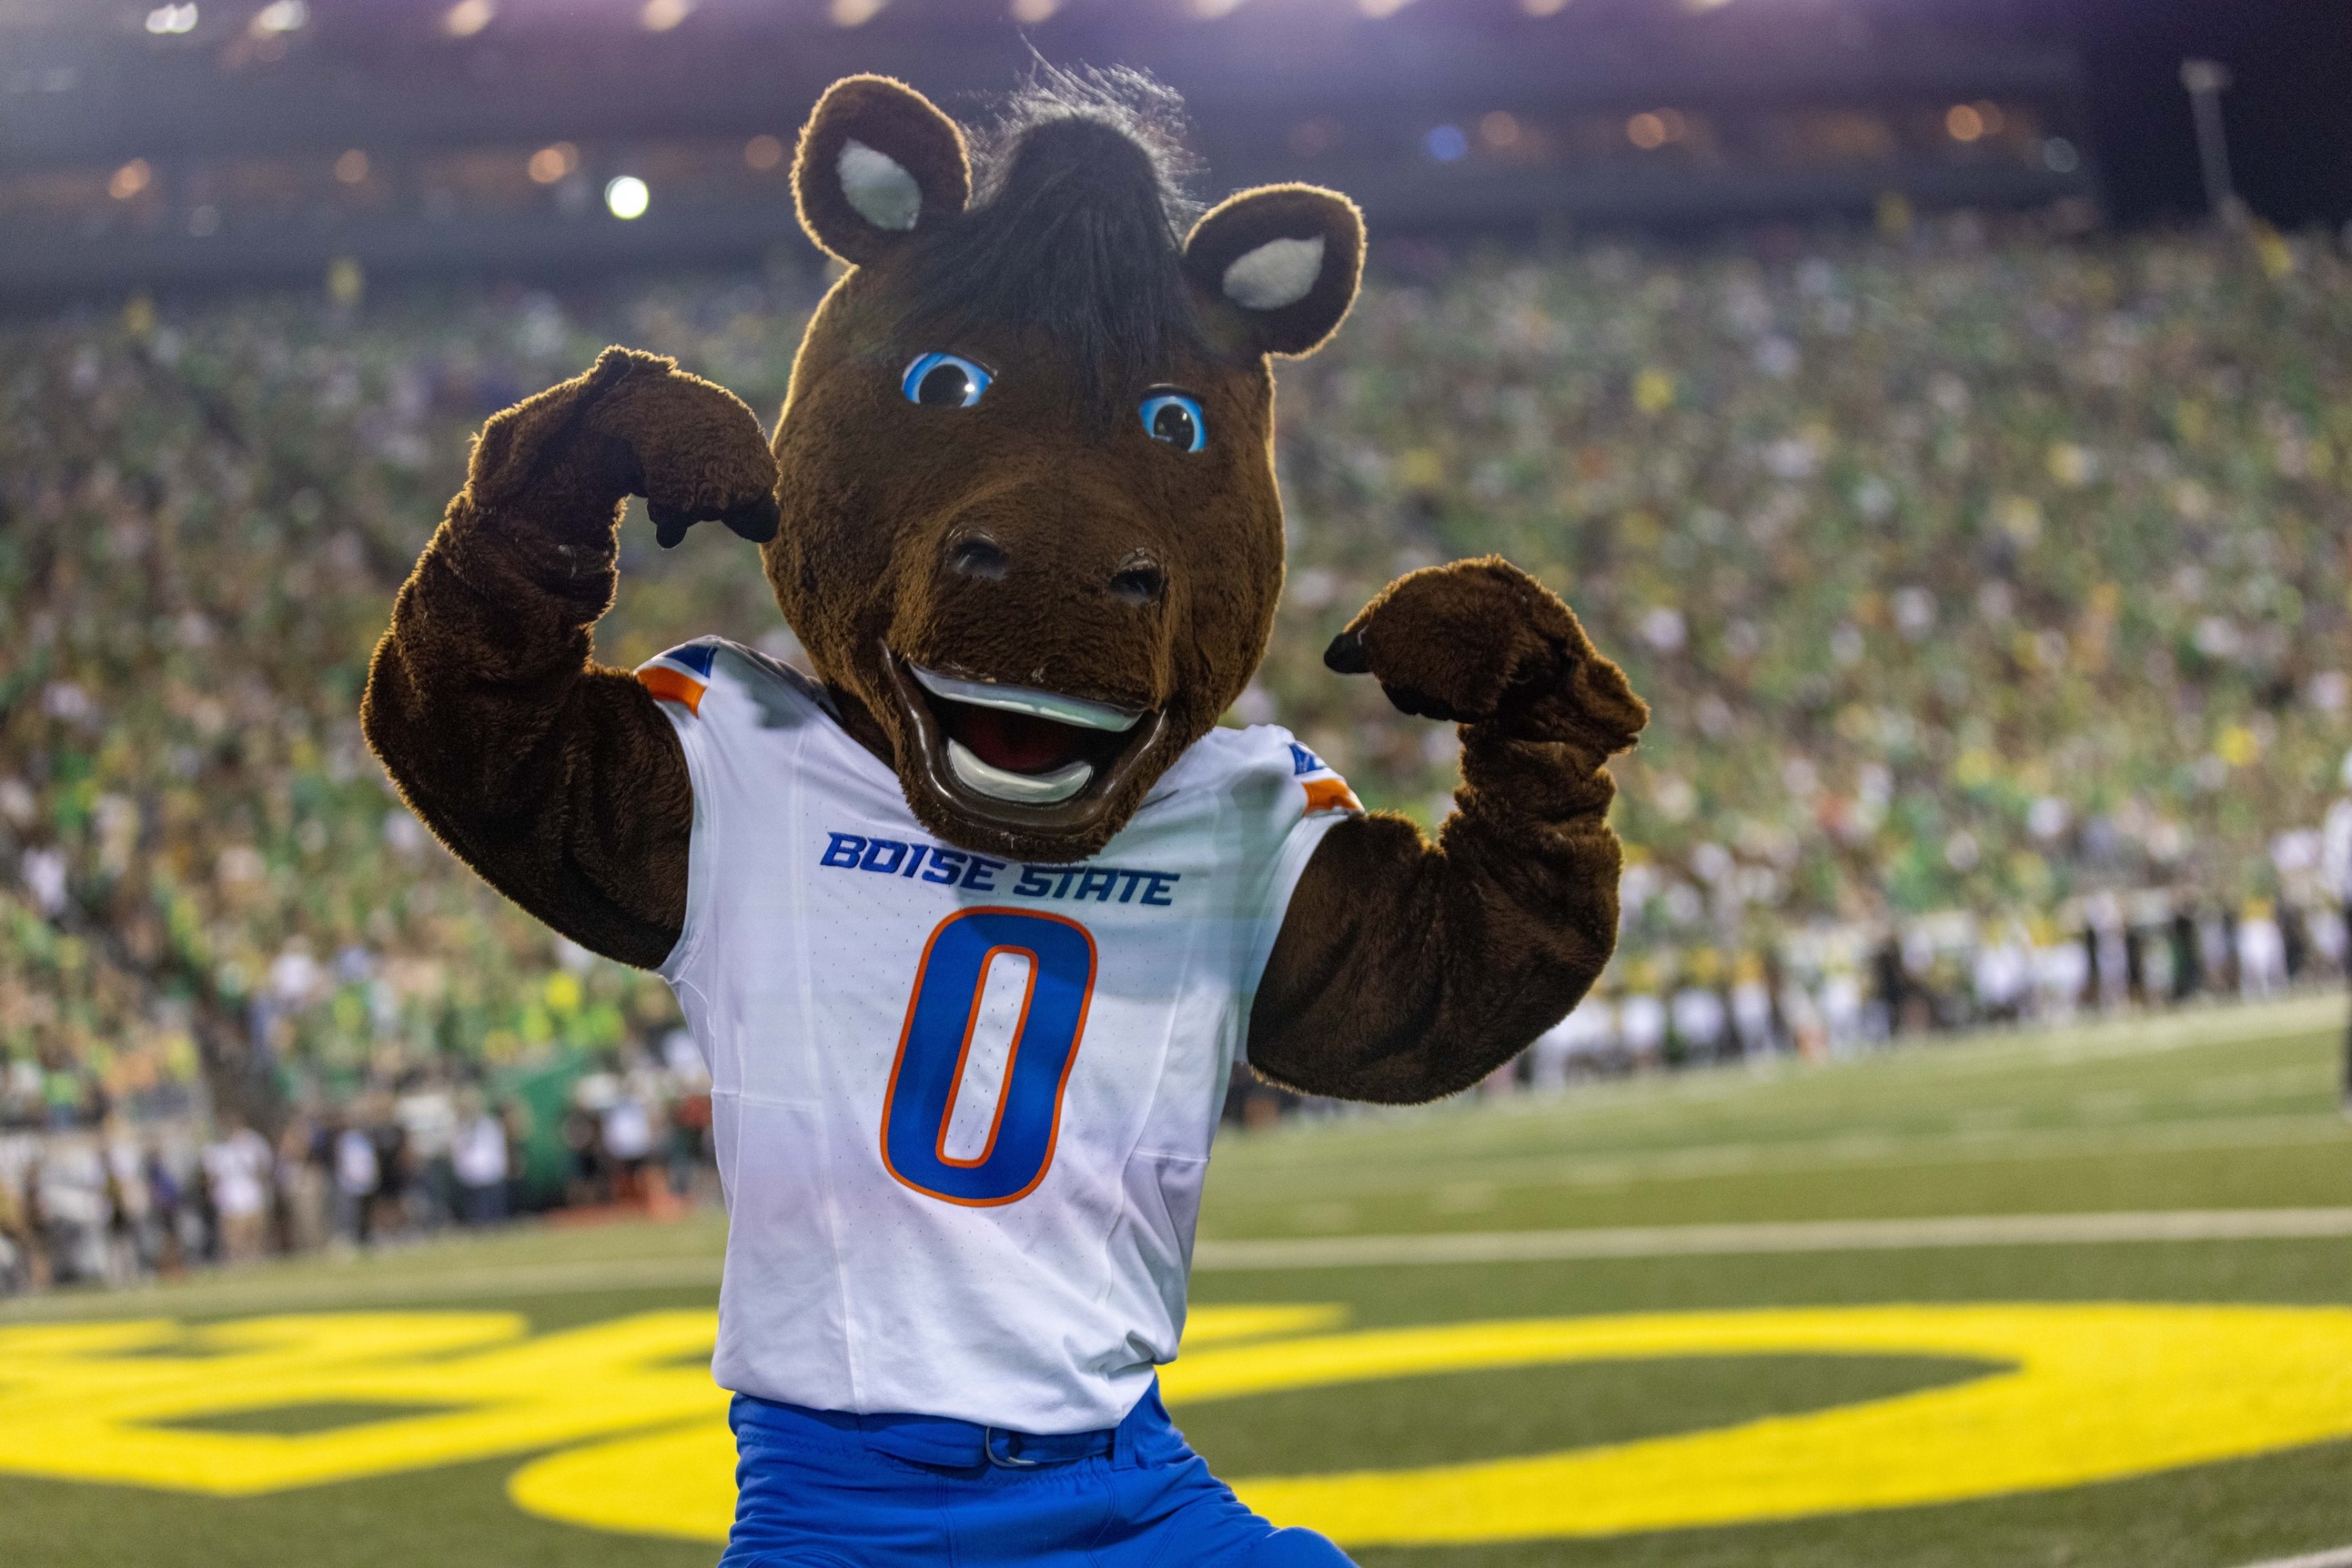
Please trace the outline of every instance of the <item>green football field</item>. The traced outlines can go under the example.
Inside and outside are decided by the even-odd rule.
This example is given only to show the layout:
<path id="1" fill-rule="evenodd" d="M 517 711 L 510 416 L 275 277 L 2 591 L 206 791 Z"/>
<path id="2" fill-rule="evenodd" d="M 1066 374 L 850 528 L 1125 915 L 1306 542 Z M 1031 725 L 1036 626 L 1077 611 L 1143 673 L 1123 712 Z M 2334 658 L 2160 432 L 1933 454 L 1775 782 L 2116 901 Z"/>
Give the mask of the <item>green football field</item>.
<path id="1" fill-rule="evenodd" d="M 2341 1006 L 2323 998 L 1897 1050 L 1851 1064 L 1707 1074 L 1297 1125 L 1223 1142 L 1202 1223 L 1191 1337 L 1164 1383 L 1180 1424 L 1255 1505 L 1341 1537 L 1360 1562 L 1387 1568 L 2041 1564 L 2091 1568 L 2221 1568 L 2352 1545 L 2352 1131 L 2337 1110 Z M 723 1228 L 707 1216 L 673 1224 L 551 1227 L 247 1271 L 144 1293 L 0 1303 L 0 1564 L 226 1568 L 242 1564 L 679 1565 L 713 1562 L 727 1501 L 722 1406 L 703 1372 Z"/>

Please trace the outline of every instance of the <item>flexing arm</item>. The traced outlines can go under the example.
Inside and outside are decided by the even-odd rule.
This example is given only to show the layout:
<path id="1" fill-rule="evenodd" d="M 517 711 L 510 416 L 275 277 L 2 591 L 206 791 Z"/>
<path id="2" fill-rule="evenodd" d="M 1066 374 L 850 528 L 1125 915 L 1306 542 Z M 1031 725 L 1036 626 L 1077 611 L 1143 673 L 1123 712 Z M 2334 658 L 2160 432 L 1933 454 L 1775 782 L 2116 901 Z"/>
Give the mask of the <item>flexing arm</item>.
<path id="1" fill-rule="evenodd" d="M 1435 845 L 1399 816 L 1352 818 L 1331 828 L 1300 878 L 1252 1009 L 1247 1057 L 1266 1078 L 1308 1092 L 1362 1100 L 1407 1103 L 1437 1098 L 1473 1085 L 1569 1012 L 1601 971 L 1615 945 L 1620 847 L 1604 817 L 1615 790 L 1604 761 L 1633 743 L 1648 713 L 1615 665 L 1596 652 L 1570 609 L 1540 584 L 1496 557 L 1418 571 L 1390 585 L 1334 643 L 1326 661 L 1343 673 L 1372 672 L 1402 711 L 1461 721 L 1463 787 Z"/>
<path id="2" fill-rule="evenodd" d="M 396 600 L 391 627 L 375 652 L 362 712 L 363 732 L 413 809 L 466 863 L 536 917 L 590 949 L 642 967 L 660 963 L 683 927 L 693 800 L 676 733 L 633 676 L 593 662 L 590 628 L 611 605 L 616 586 L 617 522 L 626 496 L 645 493 L 662 543 L 674 544 L 693 521 L 719 517 L 744 537 L 763 541 L 775 530 L 774 464 L 755 416 L 733 395 L 650 355 L 610 348 L 590 372 L 492 417 L 476 447 L 467 480 Z"/>

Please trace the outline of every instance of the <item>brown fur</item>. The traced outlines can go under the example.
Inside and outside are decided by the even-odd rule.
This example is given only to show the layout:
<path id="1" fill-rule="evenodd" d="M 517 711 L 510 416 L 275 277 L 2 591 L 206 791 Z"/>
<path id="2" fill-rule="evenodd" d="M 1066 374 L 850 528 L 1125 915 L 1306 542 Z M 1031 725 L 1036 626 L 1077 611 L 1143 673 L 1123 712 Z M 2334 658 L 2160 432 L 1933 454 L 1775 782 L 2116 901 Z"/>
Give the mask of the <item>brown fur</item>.
<path id="1" fill-rule="evenodd" d="M 1345 203 L 1353 222 L 1334 222 L 1329 210 L 1335 193 L 1296 184 L 1251 189 L 1226 200 L 1203 216 L 1186 240 L 1183 271 L 1200 300 L 1216 299 L 1225 268 L 1246 252 L 1273 240 L 1325 238 L 1328 248 L 1322 273 L 1304 298 L 1276 310 L 1248 314 L 1243 321 L 1252 348 L 1257 353 L 1299 357 L 1313 353 L 1338 329 L 1355 296 L 1360 277 L 1363 237 L 1360 216 L 1351 203 Z M 1226 311 L 1228 319 L 1244 319 L 1244 312 Z"/>
<path id="2" fill-rule="evenodd" d="M 1333 646 L 1334 666 L 1370 671 L 1405 711 L 1462 719 L 1463 786 L 1434 846 L 1405 818 L 1378 815 L 1336 826 L 1302 875 L 1251 1014 L 1248 1058 L 1265 1076 L 1304 1090 L 1353 1100 L 1400 1102 L 1433 1099 L 1475 1084 L 1573 1007 L 1605 964 L 1615 944 L 1620 847 L 1604 817 L 1614 792 L 1604 761 L 1632 744 L 1648 712 L 1614 664 L 1598 654 L 1567 605 L 1516 567 L 1494 557 L 1414 572 L 1384 590 Z"/>
<path id="3" fill-rule="evenodd" d="M 462 489 L 395 603 L 392 625 L 373 659 L 362 728 L 413 809 L 457 855 L 522 907 L 584 946 L 642 967 L 660 963 L 682 926 L 692 802 L 684 756 L 654 700 L 630 674 L 594 664 L 589 630 L 615 594 L 616 525 L 625 496 L 643 492 L 662 513 L 732 520 L 754 532 L 772 525 L 773 462 L 755 418 L 739 399 L 652 356 L 608 349 L 591 372 L 495 416 L 485 428 Z"/>
<path id="4" fill-rule="evenodd" d="M 1023 860 L 1071 862 L 1098 851 L 1169 765 L 1238 697 L 1262 657 L 1282 582 L 1282 521 L 1273 475 L 1271 353 L 1307 353 L 1337 328 L 1358 282 L 1361 222 L 1342 196 L 1296 185 L 1242 194 L 1176 239 L 1150 156 L 1084 111 L 1037 122 L 982 200 L 1036 202 L 1067 244 L 1038 254 L 1101 314 L 979 310 L 957 247 L 1006 241 L 1003 208 L 965 209 L 972 178 L 961 134 L 920 97 L 878 78 L 856 78 L 829 91 L 804 131 L 795 177 L 803 219 L 820 245 L 856 265 L 824 299 L 804 339 L 772 453 L 740 401 L 649 356 L 609 350 L 593 370 L 491 420 L 462 491 L 398 601 L 362 710 L 365 733 L 421 817 L 492 882 L 564 934 L 629 963 L 658 963 L 681 929 L 692 800 L 675 734 L 635 680 L 592 662 L 589 630 L 614 593 L 614 526 L 623 497 L 645 492 L 667 542 L 690 521 L 715 517 L 764 545 L 766 574 L 852 732 L 897 770 L 914 815 L 949 842 Z M 1252 1013 L 1250 1059 L 1297 1088 L 1370 1100 L 1423 1100 L 1473 1082 L 1566 1010 L 1596 976 L 1613 942 L 1618 859 L 1604 758 L 1631 742 L 1644 712 L 1561 602 L 1515 569 L 1490 560 L 1413 574 L 1375 600 L 1335 649 L 1336 667 L 1374 672 L 1407 710 L 1465 719 L 1462 809 L 1433 846 L 1401 818 L 1371 817 L 1335 828 L 1304 876 Z M 1157 714 L 1115 789 L 1068 822 L 1003 822 L 964 809 L 928 774 L 892 657 L 955 675 L 1046 689 Z M 1273 311 L 1244 311 L 1217 292 L 1231 260 L 1269 239 L 1321 237 L 1326 263 L 1305 299 Z M 914 174 L 923 208 L 908 231 L 875 228 L 843 196 L 833 171 L 852 135 Z M 985 397 L 961 410 L 909 403 L 898 383 L 911 359 L 931 351 L 961 353 L 996 374 Z M 1202 404 L 1211 440 L 1196 454 L 1151 440 L 1132 410 L 1152 386 L 1180 386 Z M 960 571 L 958 550 L 982 538 L 1002 554 L 1001 573 Z M 1113 591 L 1115 577 L 1143 566 L 1160 576 L 1156 595 Z M 1101 211 L 1055 216 L 1045 193 L 1066 188 Z"/>
<path id="5" fill-rule="evenodd" d="M 921 97 L 889 78 L 856 75 L 838 81 L 827 91 L 798 142 L 793 172 L 795 199 L 802 224 L 817 244 L 840 260 L 857 266 L 876 261 L 909 241 L 916 231 L 933 229 L 962 211 L 971 195 L 971 176 L 964 140 L 955 125 Z M 844 146 L 851 139 L 888 151 L 913 175 L 923 199 L 914 229 L 901 233 L 877 229 L 852 208 L 834 174 Z"/>

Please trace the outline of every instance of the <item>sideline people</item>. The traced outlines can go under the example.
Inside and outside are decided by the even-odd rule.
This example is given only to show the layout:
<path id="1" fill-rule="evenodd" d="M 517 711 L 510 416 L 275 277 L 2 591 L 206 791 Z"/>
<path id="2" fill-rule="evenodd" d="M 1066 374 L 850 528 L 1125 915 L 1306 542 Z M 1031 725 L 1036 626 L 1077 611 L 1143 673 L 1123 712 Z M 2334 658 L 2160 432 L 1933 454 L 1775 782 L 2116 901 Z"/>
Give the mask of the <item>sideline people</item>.
<path id="1" fill-rule="evenodd" d="M 2352 751 L 2347 751 L 2339 772 L 2339 795 L 2328 811 L 2323 826 L 2322 879 L 2325 890 L 2337 901 L 2344 919 L 2347 934 L 2343 962 L 2347 977 L 2352 977 Z M 2343 1113 L 2352 1120 L 2352 1019 L 2347 1020 L 2340 1091 Z"/>

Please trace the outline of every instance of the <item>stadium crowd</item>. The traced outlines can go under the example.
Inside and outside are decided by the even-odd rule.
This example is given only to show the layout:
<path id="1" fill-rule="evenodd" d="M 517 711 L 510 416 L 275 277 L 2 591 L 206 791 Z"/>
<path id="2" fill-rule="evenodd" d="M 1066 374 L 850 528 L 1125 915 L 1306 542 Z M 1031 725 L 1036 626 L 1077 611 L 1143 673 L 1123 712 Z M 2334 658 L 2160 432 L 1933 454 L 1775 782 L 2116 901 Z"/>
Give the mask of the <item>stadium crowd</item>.
<path id="1" fill-rule="evenodd" d="M 1498 550 L 1563 591 L 1654 707 L 1654 725 L 1618 771 L 1628 859 L 1622 952 L 1596 997 L 1530 1054 L 1528 1077 L 1781 1049 L 1845 1051 L 1906 1031 L 2270 991 L 2344 973 L 2344 847 L 2321 825 L 2352 784 L 2352 263 L 2328 240 L 2265 232 L 2063 238 L 1960 216 L 1891 236 L 1772 233 L 1695 250 L 1595 245 L 1543 255 L 1390 247 L 1335 347 L 1281 372 L 1281 472 L 1291 515 L 1292 571 L 1270 660 L 1234 717 L 1286 723 L 1348 775 L 1369 805 L 1443 818 L 1455 740 L 1319 665 L 1331 633 L 1398 571 Z M 553 295 L 488 289 L 415 289 L 365 301 L 278 296 L 54 316 L 0 327 L 0 1282 L 131 1273 L 546 1206 L 694 1189 L 697 1082 L 659 982 L 572 949 L 506 905 L 444 852 L 392 795 L 357 735 L 355 701 L 392 595 L 456 486 L 481 419 L 621 341 L 674 354 L 773 416 L 819 277 L 782 265 L 772 273 Z M 719 530 L 660 553 L 642 524 L 625 532 L 624 590 L 598 647 L 622 665 L 709 630 L 797 657 L 751 557 Z"/>

